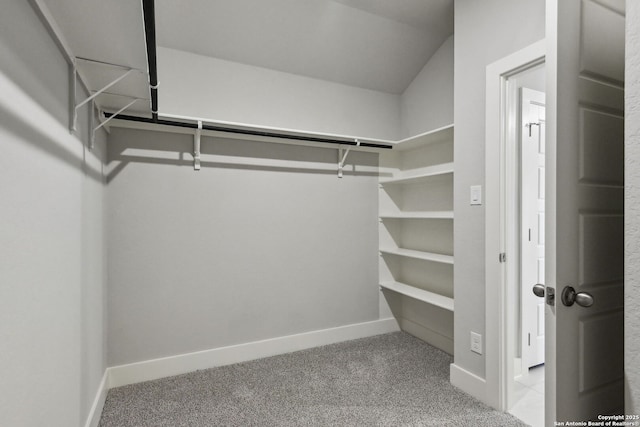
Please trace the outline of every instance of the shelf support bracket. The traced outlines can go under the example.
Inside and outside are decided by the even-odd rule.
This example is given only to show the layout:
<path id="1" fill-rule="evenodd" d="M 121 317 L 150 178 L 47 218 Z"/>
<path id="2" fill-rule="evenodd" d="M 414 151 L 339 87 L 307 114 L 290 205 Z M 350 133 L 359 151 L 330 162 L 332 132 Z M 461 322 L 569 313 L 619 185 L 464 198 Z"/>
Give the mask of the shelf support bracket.
<path id="1" fill-rule="evenodd" d="M 83 101 L 75 105 L 73 120 L 73 131 L 77 131 L 77 117 L 79 108 L 80 108 L 97 97 L 108 89 L 122 80 L 132 73 L 139 71 L 135 69 L 130 69 L 113 81 L 94 93 Z"/>
<path id="2" fill-rule="evenodd" d="M 94 116 L 95 100 L 92 100 L 90 104 L 89 114 L 88 119 L 88 126 L 91 130 L 90 139 L 89 137 L 88 147 L 89 151 L 92 151 L 94 147 L 95 141 L 94 118 Z"/>
<path id="3" fill-rule="evenodd" d="M 76 63 L 75 60 L 70 67 L 69 84 L 69 129 L 72 134 L 76 129 L 76 111 L 75 107 L 76 99 L 76 91 L 77 70 Z"/>
<path id="4" fill-rule="evenodd" d="M 96 127 L 91 129 L 90 141 L 89 146 L 91 150 L 94 146 L 95 140 L 95 135 L 97 130 L 103 127 L 106 129 L 105 125 L 110 121 L 117 117 L 121 113 L 127 109 L 131 106 L 142 98 L 135 98 L 129 103 L 113 114 L 105 120 L 100 122 Z M 93 113 L 93 106 L 90 114 L 92 117 Z"/>
<path id="5" fill-rule="evenodd" d="M 202 125 L 202 121 L 198 120 L 198 127 L 194 135 L 194 154 L 193 152 L 194 160 L 194 170 L 198 172 L 201 168 L 201 139 Z"/>
<path id="6" fill-rule="evenodd" d="M 338 178 L 342 178 L 343 176 L 343 170 L 346 159 L 351 150 L 351 148 L 347 148 L 345 151 L 341 146 L 338 150 Z M 360 141 L 356 138 L 354 141 L 359 148 L 360 145 Z M 344 150 L 344 155 L 343 153 Z"/>

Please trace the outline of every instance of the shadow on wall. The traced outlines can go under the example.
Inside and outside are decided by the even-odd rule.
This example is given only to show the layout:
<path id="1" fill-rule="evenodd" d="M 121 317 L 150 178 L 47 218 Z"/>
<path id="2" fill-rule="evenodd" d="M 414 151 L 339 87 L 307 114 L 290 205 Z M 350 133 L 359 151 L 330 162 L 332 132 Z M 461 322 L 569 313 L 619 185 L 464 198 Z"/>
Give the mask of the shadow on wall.
<path id="1" fill-rule="evenodd" d="M 30 122 L 30 118 L 5 108 L 0 108 L 0 125 L 4 131 L 11 133 L 18 139 L 33 146 L 37 149 L 49 155 L 58 159 L 74 169 L 81 169 L 85 175 L 97 182 L 103 182 L 102 171 L 89 165 L 86 158 L 87 150 L 86 143 L 70 133 L 68 129 L 56 121 L 52 121 L 46 125 Z M 73 147 L 68 144 L 82 144 L 81 152 L 79 147 Z"/>
<path id="2" fill-rule="evenodd" d="M 337 175 L 338 148 L 323 148 L 203 136 L 201 140 L 201 169 L 227 169 L 264 171 L 288 173 L 297 173 Z M 169 166 L 183 166 L 193 171 L 193 135 L 114 128 L 109 138 L 107 182 L 111 182 L 131 163 L 142 163 Z M 344 176 L 378 176 L 378 155 L 374 153 L 350 151 L 344 170 Z"/>

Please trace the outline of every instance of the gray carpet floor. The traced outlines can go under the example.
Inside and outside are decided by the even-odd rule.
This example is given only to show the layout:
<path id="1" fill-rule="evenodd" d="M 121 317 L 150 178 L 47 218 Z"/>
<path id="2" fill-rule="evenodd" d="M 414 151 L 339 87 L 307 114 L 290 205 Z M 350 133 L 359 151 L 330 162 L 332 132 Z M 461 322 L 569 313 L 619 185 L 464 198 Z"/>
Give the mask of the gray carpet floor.
<path id="1" fill-rule="evenodd" d="M 297 352 L 113 389 L 109 390 L 99 427 L 224 426 L 524 426 L 520 421 L 508 414 L 498 412 L 454 388 L 449 382 L 449 366 L 452 361 L 451 356 L 405 333 L 397 332 Z"/>

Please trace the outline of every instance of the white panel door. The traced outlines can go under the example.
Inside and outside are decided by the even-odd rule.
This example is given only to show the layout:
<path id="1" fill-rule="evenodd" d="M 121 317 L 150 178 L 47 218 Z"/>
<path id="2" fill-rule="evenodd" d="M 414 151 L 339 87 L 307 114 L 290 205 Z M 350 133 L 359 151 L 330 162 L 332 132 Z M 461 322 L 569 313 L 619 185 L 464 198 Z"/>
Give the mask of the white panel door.
<path id="1" fill-rule="evenodd" d="M 533 285 L 544 282 L 544 218 L 545 148 L 545 93 L 525 88 L 521 89 L 521 145 L 520 149 L 521 203 L 521 258 L 520 267 L 522 290 L 521 296 L 522 347 L 521 351 L 524 370 L 544 363 L 544 298 L 537 297 L 531 291 Z"/>
<path id="2" fill-rule="evenodd" d="M 623 259 L 624 123 L 624 0 L 547 0 L 547 84 L 546 243 L 545 248 L 547 297 L 551 288 L 555 289 L 555 306 L 546 305 L 546 425 L 553 425 L 554 421 L 586 421 L 605 414 L 624 413 Z M 580 295 L 571 306 L 571 286 Z M 593 297 L 593 304 L 587 308 L 589 296 Z"/>

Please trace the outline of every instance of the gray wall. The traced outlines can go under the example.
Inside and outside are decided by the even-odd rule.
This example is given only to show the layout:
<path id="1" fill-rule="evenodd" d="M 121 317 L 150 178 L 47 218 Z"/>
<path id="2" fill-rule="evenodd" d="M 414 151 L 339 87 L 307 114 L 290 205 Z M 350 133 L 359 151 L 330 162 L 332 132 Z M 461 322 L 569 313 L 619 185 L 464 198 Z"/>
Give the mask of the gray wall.
<path id="1" fill-rule="evenodd" d="M 625 124 L 626 141 L 625 146 L 625 373 L 627 385 L 626 392 L 626 414 L 637 414 L 640 410 L 640 320 L 638 309 L 640 305 L 640 4 L 636 1 L 626 1 L 626 53 Z"/>
<path id="2" fill-rule="evenodd" d="M 235 122 L 316 132 L 340 134 L 394 140 L 398 139 L 400 118 L 399 95 L 364 89 L 194 54 L 167 48 L 158 48 L 159 79 L 162 83 L 161 96 L 159 103 L 160 113 L 190 116 L 214 120 Z"/>
<path id="3" fill-rule="evenodd" d="M 400 138 L 406 138 L 451 124 L 454 117 L 453 101 L 454 93 L 454 36 L 450 36 L 434 54 L 416 77 L 403 93 L 400 102 L 401 119 L 400 124 Z"/>
<path id="4" fill-rule="evenodd" d="M 84 424 L 106 366 L 104 339 L 105 291 L 106 280 L 103 215 L 104 201 L 102 158 L 105 148 L 105 135 L 100 132 L 96 151 L 90 153 L 78 138 L 68 134 L 68 83 L 67 64 L 27 1 L 12 0 L 3 3 L 0 19 L 0 137 L 2 143 L 0 162 L 0 330 L 2 378 L 0 382 L 0 424 L 10 426 L 76 426 Z M 87 140 L 86 122 L 88 112 L 81 110 L 79 138 Z"/>
<path id="5" fill-rule="evenodd" d="M 454 229 L 455 264 L 454 269 L 454 290 L 456 305 L 454 324 L 454 358 L 457 365 L 481 377 L 485 377 L 485 357 L 471 352 L 469 348 L 470 330 L 485 335 L 485 268 L 485 223 L 484 206 L 469 206 L 469 186 L 474 185 L 484 185 L 485 88 L 486 84 L 486 66 L 491 63 L 543 38 L 545 25 L 544 0 L 486 0 L 481 2 L 474 0 L 455 0 L 454 80 L 454 113 L 455 131 L 454 154 L 456 169 L 454 181 L 454 207 L 456 214 Z"/>
<path id="6" fill-rule="evenodd" d="M 108 205 L 109 251 L 109 362 L 110 366 L 378 319 L 377 242 L 377 153 L 350 153 L 342 180 L 336 174 L 337 150 L 203 137 L 202 148 L 203 156 L 202 171 L 194 172 L 191 159 L 193 136 L 114 128 L 109 138 Z"/>

